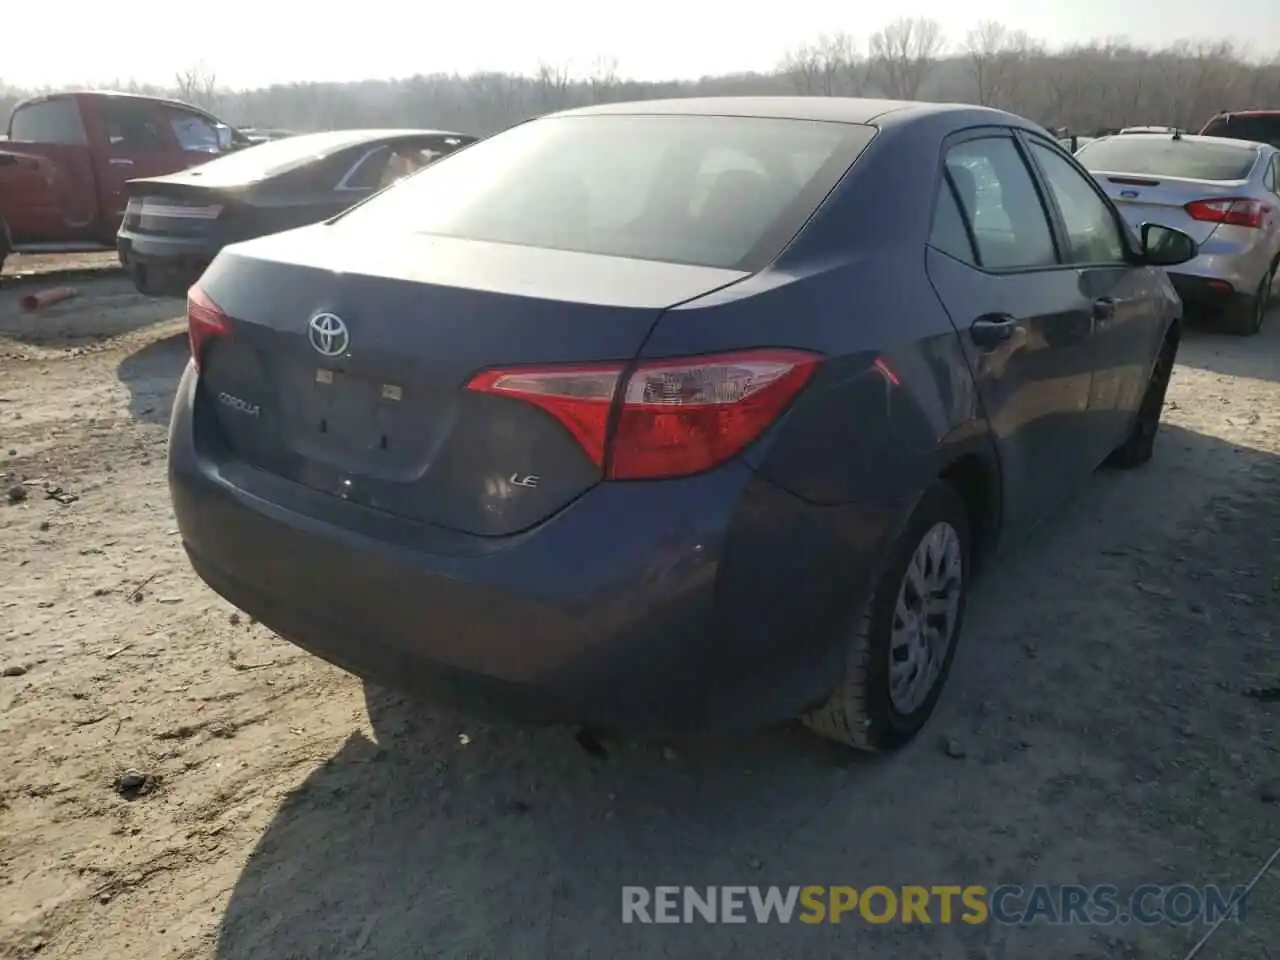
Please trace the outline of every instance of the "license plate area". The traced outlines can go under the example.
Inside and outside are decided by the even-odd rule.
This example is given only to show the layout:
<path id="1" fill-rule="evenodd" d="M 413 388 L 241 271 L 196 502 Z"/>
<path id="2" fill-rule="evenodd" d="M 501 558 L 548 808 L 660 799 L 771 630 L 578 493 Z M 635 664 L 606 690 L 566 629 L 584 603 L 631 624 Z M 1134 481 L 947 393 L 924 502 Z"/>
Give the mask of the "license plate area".
<path id="1" fill-rule="evenodd" d="M 320 368 L 313 371 L 307 391 L 308 399 L 304 406 L 312 441 L 335 450 L 364 458 L 378 453 L 394 460 L 404 439 L 404 416 L 405 392 L 402 385 L 361 374 Z"/>

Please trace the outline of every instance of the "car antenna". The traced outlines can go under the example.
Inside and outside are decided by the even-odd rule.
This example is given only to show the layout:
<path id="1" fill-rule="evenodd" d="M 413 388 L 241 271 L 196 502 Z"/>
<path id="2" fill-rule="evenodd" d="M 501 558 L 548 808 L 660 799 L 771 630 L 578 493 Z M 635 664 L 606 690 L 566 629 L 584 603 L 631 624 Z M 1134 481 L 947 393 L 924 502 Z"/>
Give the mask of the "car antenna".
<path id="1" fill-rule="evenodd" d="M 1179 128 L 1174 127 L 1172 135 L 1172 140 L 1177 141 L 1182 140 L 1183 136 L 1183 131 Z"/>

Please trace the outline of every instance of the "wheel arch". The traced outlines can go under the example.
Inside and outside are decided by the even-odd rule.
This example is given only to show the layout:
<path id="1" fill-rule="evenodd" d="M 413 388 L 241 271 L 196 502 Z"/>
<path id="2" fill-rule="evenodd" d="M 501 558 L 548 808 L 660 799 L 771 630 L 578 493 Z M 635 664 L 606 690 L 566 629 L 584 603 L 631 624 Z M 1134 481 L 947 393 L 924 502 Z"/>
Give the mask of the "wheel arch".
<path id="1" fill-rule="evenodd" d="M 998 457 L 988 437 L 982 440 L 949 450 L 940 460 L 936 475 L 955 489 L 965 504 L 970 526 L 971 556 L 970 561 L 977 571 L 994 552 L 999 540 L 1003 510 L 1002 480 Z"/>

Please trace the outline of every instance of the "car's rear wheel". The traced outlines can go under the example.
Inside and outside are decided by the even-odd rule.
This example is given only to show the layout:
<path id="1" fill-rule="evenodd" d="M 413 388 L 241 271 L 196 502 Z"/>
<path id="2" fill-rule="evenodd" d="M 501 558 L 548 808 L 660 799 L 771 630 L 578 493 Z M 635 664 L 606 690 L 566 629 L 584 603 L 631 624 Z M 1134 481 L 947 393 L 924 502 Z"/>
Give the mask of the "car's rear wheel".
<path id="1" fill-rule="evenodd" d="M 1176 358 L 1179 341 L 1177 333 L 1171 333 L 1165 340 L 1152 371 L 1147 387 L 1130 431 L 1125 440 L 1107 459 L 1107 465 L 1122 469 L 1133 469 L 1150 461 L 1154 452 L 1154 444 L 1161 419 L 1167 391 Z"/>
<path id="2" fill-rule="evenodd" d="M 964 614 L 971 554 L 970 523 L 964 500 L 950 484 L 939 480 L 925 493 L 907 525 L 895 543 L 881 575 L 851 628 L 843 679 L 824 705 L 801 718 L 818 734 L 866 751 L 893 749 L 906 743 L 920 731 L 933 711 L 949 673 Z"/>
<path id="3" fill-rule="evenodd" d="M 1240 336 L 1253 336 L 1261 332 L 1271 305 L 1271 291 L 1278 264 L 1272 264 L 1271 268 L 1263 278 L 1254 294 L 1238 302 L 1228 314 L 1224 325 L 1227 332 Z"/>

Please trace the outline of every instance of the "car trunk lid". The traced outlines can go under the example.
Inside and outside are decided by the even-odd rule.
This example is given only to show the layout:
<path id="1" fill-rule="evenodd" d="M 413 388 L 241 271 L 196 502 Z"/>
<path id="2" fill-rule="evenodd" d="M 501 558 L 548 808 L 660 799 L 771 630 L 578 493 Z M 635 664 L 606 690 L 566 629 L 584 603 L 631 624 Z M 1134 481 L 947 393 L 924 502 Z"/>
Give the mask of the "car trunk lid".
<path id="1" fill-rule="evenodd" d="M 1247 190 L 1248 180 L 1221 181 L 1104 171 L 1095 171 L 1093 175 L 1111 198 L 1127 221 L 1137 229 L 1144 222 L 1153 222 L 1172 227 L 1187 233 L 1198 243 L 1206 242 L 1220 225 L 1216 222 L 1196 220 L 1186 209 L 1187 204 L 1200 200 L 1211 200 L 1241 196 Z"/>
<path id="2" fill-rule="evenodd" d="M 128 182 L 129 197 L 122 225 L 129 232 L 145 235 L 167 237 L 200 237 L 210 233 L 216 221 L 225 215 L 234 202 L 234 197 L 226 191 L 183 179 L 181 174 L 175 176 L 132 180 Z"/>
<path id="3" fill-rule="evenodd" d="M 743 272 L 416 235 L 341 237 L 325 224 L 226 248 L 202 278 L 201 288 L 228 316 L 228 334 L 212 340 L 203 356 L 202 380 L 222 438 L 232 456 L 302 484 L 387 513 L 481 535 L 506 535 L 527 528 L 559 509 L 600 480 L 601 468 L 557 420 L 529 403 L 464 389 L 470 378 L 482 369 L 632 360 L 663 309 L 743 278 Z"/>

